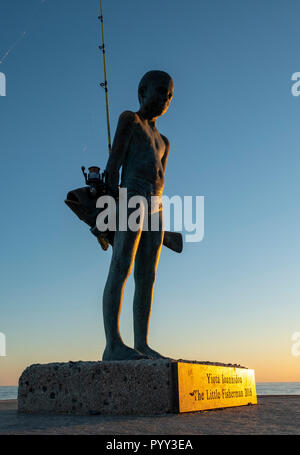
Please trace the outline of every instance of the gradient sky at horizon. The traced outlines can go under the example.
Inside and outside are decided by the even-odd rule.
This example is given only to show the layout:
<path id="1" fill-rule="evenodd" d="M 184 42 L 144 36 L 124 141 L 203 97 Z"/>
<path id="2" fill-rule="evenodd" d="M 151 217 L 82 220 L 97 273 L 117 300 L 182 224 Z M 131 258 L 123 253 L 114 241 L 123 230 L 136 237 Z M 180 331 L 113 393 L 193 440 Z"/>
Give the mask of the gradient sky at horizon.
<path id="1" fill-rule="evenodd" d="M 161 69 L 173 75 L 175 85 L 174 98 L 167 114 L 157 122 L 159 130 L 170 139 L 171 150 L 166 173 L 165 195 L 203 195 L 205 199 L 205 237 L 201 243 L 185 244 L 182 256 L 163 248 L 158 271 L 150 329 L 150 344 L 170 357 L 236 363 L 255 368 L 257 381 L 300 381 L 300 357 L 291 356 L 292 334 L 300 331 L 300 256 L 299 235 L 300 127 L 300 99 L 291 95 L 292 73 L 300 71 L 299 50 L 299 27 L 300 5 L 297 0 L 278 1 L 264 0 L 191 0 L 113 1 L 103 0 L 112 133 L 122 110 L 138 110 L 137 87 L 142 74 L 151 69 Z M 103 168 L 107 160 L 107 144 L 104 93 L 97 85 L 103 78 L 102 57 L 97 47 L 100 43 L 98 0 L 2 0 L 0 8 L 0 56 L 16 44 L 0 67 L 7 80 L 7 97 L 0 97 L 1 200 L 0 329 L 7 337 L 7 357 L 0 357 L 0 385 L 15 385 L 24 368 L 33 363 L 100 359 L 104 346 L 101 299 L 111 255 L 102 251 L 88 229 L 63 203 L 68 190 L 84 185 L 80 166 L 96 164 Z M 125 342 L 132 345 L 132 307 L 133 281 L 131 276 L 126 287 L 121 319 L 121 329 Z"/>

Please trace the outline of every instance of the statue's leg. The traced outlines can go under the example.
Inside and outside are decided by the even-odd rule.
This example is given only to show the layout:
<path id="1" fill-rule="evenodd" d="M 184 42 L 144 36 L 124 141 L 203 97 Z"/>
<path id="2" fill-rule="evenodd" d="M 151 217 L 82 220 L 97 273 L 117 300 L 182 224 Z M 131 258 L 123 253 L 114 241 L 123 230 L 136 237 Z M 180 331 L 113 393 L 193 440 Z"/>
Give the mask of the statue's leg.
<path id="1" fill-rule="evenodd" d="M 136 253 L 139 243 L 141 235 L 141 230 L 135 232 L 130 230 L 122 231 L 117 230 L 115 234 L 113 250 L 110 268 L 103 296 L 103 311 L 104 325 L 106 337 L 106 347 L 102 359 L 105 360 L 135 360 L 147 357 L 139 353 L 134 349 L 130 348 L 124 344 L 119 331 L 119 322 L 123 296 L 124 288 L 128 277 L 131 273 Z"/>
<path id="2" fill-rule="evenodd" d="M 153 293 L 156 274 L 156 270 L 158 265 L 163 239 L 162 220 L 162 212 L 159 213 L 160 221 L 160 227 L 159 231 L 143 231 L 141 237 L 139 247 L 136 255 L 135 262 L 134 276 L 135 280 L 135 290 L 133 306 L 134 328 L 134 347 L 140 352 L 152 358 L 164 358 L 161 354 L 151 349 L 148 345 L 148 331 L 153 297 Z"/>

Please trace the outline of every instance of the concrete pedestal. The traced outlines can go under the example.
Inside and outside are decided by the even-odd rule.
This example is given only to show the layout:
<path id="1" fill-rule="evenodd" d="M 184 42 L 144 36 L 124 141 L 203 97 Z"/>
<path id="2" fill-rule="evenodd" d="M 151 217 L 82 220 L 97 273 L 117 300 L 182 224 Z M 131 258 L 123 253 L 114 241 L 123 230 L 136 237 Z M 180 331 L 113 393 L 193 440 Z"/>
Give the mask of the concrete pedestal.
<path id="1" fill-rule="evenodd" d="M 86 362 L 80 361 L 76 362 L 41 364 L 32 365 L 25 370 L 19 379 L 18 404 L 18 411 L 24 413 L 44 413 L 90 415 L 94 414 L 119 415 L 125 414 L 138 415 L 150 415 L 192 411 L 203 409 L 230 406 L 236 404 L 222 404 L 202 396 L 201 387 L 211 390 L 216 388 L 217 374 L 222 374 L 208 368 L 223 368 L 222 375 L 226 370 L 230 376 L 244 375 L 251 370 L 243 369 L 238 366 L 220 364 L 183 361 L 163 360 L 140 360 L 138 361 Z M 249 400 L 245 398 L 243 402 L 239 401 L 237 405 L 248 404 Z"/>

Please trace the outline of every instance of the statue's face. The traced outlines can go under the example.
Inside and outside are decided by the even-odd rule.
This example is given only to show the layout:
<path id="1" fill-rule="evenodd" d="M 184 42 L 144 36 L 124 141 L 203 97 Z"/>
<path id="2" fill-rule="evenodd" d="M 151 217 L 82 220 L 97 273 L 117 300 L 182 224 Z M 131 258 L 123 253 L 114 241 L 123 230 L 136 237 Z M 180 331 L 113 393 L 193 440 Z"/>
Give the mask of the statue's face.
<path id="1" fill-rule="evenodd" d="M 163 115 L 168 109 L 173 96 L 173 92 L 174 88 L 173 80 L 164 77 L 160 78 L 155 78 L 147 83 L 147 86 L 143 88 L 140 94 L 141 104 L 144 111 L 150 116 L 154 118 Z"/>

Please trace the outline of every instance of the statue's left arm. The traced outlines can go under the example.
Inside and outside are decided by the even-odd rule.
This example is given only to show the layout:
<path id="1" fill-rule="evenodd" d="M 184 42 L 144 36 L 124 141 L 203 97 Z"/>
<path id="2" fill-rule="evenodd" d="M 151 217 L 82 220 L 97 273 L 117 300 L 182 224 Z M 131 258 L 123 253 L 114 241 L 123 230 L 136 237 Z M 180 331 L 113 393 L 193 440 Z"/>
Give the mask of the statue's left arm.
<path id="1" fill-rule="evenodd" d="M 162 135 L 161 136 L 165 143 L 165 151 L 163 156 L 161 160 L 163 169 L 163 173 L 165 173 L 166 166 L 168 159 L 170 148 L 170 144 L 168 138 Z"/>

